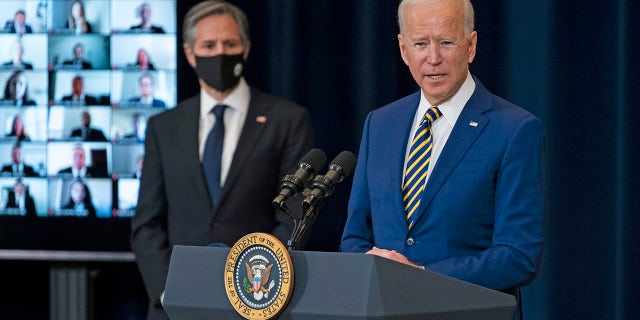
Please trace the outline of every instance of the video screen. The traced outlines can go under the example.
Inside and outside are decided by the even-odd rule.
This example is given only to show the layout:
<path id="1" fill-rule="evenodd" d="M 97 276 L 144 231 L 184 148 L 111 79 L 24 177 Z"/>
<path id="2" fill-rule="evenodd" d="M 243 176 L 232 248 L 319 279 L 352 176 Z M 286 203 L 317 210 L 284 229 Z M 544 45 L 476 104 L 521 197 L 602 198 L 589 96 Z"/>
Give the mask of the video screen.
<path id="1" fill-rule="evenodd" d="M 128 234 L 123 235 L 125 240 L 113 242 L 114 235 L 107 229 L 113 227 L 116 232 L 127 232 L 137 204 L 139 180 L 144 158 L 144 144 L 147 119 L 177 105 L 177 89 L 176 0 L 6 0 L 0 13 L 0 83 L 3 87 L 0 105 L 0 222 L 0 249 L 124 250 L 128 248 Z M 47 234 L 23 239 L 17 236 L 45 229 Z M 98 237 L 101 231 L 109 233 L 110 243 L 102 243 Z M 56 237 L 56 244 L 49 247 L 40 243 L 51 237 Z M 82 245 L 71 244 L 84 241 Z"/>

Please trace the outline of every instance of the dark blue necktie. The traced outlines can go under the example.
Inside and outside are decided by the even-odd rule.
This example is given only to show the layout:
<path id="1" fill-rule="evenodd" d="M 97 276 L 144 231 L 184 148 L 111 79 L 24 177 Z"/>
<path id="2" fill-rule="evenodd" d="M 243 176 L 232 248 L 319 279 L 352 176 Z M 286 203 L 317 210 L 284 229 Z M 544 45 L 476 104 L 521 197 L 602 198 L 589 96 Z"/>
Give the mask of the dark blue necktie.
<path id="1" fill-rule="evenodd" d="M 204 150 L 202 164 L 210 196 L 214 207 L 218 205 L 220 197 L 221 183 L 221 162 L 224 137 L 224 126 L 223 117 L 226 106 L 224 105 L 216 105 L 212 110 L 215 117 L 215 123 L 207 138 Z"/>

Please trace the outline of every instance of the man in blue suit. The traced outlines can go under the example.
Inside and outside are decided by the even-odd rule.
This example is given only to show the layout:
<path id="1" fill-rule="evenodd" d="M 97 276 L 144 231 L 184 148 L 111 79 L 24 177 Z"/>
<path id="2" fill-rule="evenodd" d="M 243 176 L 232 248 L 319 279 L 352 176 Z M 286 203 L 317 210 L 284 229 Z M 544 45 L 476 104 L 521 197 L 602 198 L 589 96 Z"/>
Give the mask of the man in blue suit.
<path id="1" fill-rule="evenodd" d="M 543 244 L 543 128 L 540 120 L 527 111 L 492 94 L 468 70 L 476 52 L 477 34 L 474 30 L 473 8 L 469 0 L 403 0 L 398 11 L 400 31 L 398 38 L 401 55 L 421 90 L 370 113 L 366 120 L 349 203 L 348 216 L 341 243 L 341 251 L 374 254 L 413 266 L 512 294 L 519 298 L 519 288 L 534 279 L 539 266 Z M 440 110 L 433 117 L 425 145 L 429 151 L 423 159 L 426 170 L 412 195 L 404 199 L 405 173 L 414 169 L 409 163 L 411 142 L 431 106 Z M 521 318 L 519 307 L 513 318 Z"/>
<path id="2" fill-rule="evenodd" d="M 166 107 L 166 103 L 163 101 L 154 97 L 154 79 L 152 75 L 147 73 L 143 73 L 138 80 L 138 85 L 140 96 L 134 97 L 129 99 L 125 105 L 131 107 Z"/>

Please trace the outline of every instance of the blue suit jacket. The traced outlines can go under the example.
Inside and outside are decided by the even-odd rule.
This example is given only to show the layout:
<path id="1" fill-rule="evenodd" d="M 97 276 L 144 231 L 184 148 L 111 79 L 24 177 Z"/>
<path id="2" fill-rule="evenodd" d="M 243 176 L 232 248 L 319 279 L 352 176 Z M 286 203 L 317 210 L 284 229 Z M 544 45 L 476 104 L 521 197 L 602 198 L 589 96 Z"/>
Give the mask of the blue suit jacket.
<path id="1" fill-rule="evenodd" d="M 408 231 L 401 193 L 401 189 L 405 152 L 411 125 L 420 99 L 418 92 L 371 112 L 366 119 L 349 205 L 349 212 L 341 244 L 341 252 L 366 252 L 374 246 L 399 252 L 428 270 L 497 290 L 515 293 L 517 288 L 533 280 L 539 265 L 543 244 L 543 128 L 540 120 L 525 110 L 492 94 L 475 78 L 476 89 L 460 115 L 428 181 L 418 213 L 422 215 L 412 229 Z"/>

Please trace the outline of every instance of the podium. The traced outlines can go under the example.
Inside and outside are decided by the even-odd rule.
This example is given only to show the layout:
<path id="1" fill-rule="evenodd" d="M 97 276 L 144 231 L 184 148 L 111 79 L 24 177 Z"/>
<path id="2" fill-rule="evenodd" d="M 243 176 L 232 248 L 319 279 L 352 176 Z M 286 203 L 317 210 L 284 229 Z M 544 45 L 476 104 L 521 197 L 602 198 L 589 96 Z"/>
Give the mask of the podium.
<path id="1" fill-rule="evenodd" d="M 289 303 L 278 319 L 409 319 L 460 320 L 465 319 L 510 320 L 516 305 L 514 296 L 427 271 L 421 270 L 373 255 L 345 253 L 294 251 L 290 252 L 295 274 L 293 294 Z M 223 275 L 229 248 L 182 246 L 175 246 L 172 253 L 163 304 L 171 320 L 204 319 L 243 319 L 233 308 L 226 295 Z"/>

